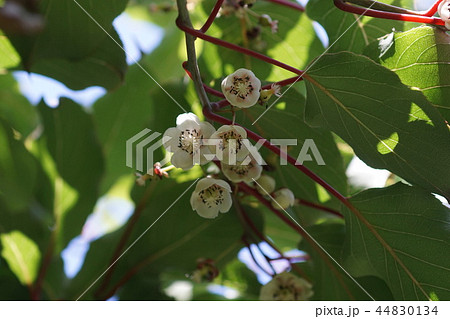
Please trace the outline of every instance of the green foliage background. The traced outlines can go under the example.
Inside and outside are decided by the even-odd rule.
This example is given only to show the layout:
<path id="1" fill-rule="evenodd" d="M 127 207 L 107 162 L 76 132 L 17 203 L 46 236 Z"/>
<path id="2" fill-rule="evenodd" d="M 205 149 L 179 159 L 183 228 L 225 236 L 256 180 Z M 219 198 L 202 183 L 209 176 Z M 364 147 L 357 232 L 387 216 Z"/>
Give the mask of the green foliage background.
<path id="1" fill-rule="evenodd" d="M 138 207 L 146 197 L 146 204 L 127 244 L 132 243 L 189 187 L 204 174 L 201 169 L 171 172 L 171 178 L 149 182 L 145 188 L 134 186 L 134 171 L 125 165 L 125 141 L 146 127 L 159 133 L 172 126 L 181 110 L 137 64 L 127 67 L 122 42 L 111 22 L 125 10 L 132 17 L 156 24 L 164 29 L 164 39 L 153 52 L 142 57 L 139 64 L 183 106 L 201 115 L 200 103 L 181 66 L 186 57 L 183 33 L 174 24 L 177 14 L 174 1 L 124 0 L 77 1 L 96 20 L 97 24 L 72 0 L 43 0 L 39 6 L 47 24 L 41 34 L 29 36 L 0 33 L 0 287 L 0 300 L 30 300 L 37 285 L 42 288 L 40 298 L 47 300 L 101 299 L 137 265 L 145 265 L 115 293 L 120 300 L 168 300 L 163 289 L 194 271 L 198 257 L 217 259 L 221 274 L 214 282 L 239 290 L 239 300 L 256 300 L 261 288 L 254 274 L 236 258 L 244 231 L 235 208 L 214 220 L 204 220 L 192 212 L 188 201 L 189 193 L 181 197 L 160 220 L 118 263 L 109 284 L 99 291 L 101 280 L 85 291 L 107 268 L 126 225 L 92 242 L 80 272 L 72 279 L 66 278 L 60 253 L 82 230 L 87 218 L 103 195 L 131 199 Z M 305 165 L 350 199 L 364 218 L 364 222 L 293 167 L 279 166 L 271 154 L 262 152 L 270 164 L 278 185 L 292 189 L 296 197 L 323 204 L 342 211 L 345 221 L 306 207 L 294 207 L 290 212 L 311 234 L 374 298 L 384 300 L 450 300 L 450 264 L 447 256 L 450 246 L 450 211 L 431 194 L 450 198 L 450 136 L 448 123 L 450 111 L 450 35 L 439 28 L 365 17 L 361 19 L 335 8 L 332 0 L 310 0 L 305 13 L 259 0 L 251 9 L 258 14 L 267 13 L 280 22 L 278 34 L 263 28 L 259 40 L 250 42 L 250 47 L 295 67 L 307 70 L 308 78 L 294 85 L 253 128 L 250 124 L 266 109 L 258 105 L 237 115 L 237 121 L 267 138 L 314 139 L 327 165 L 323 167 L 309 161 Z M 309 253 L 312 259 L 298 265 L 307 273 L 314 285 L 314 300 L 368 300 L 368 296 L 341 271 L 337 276 L 310 246 L 256 201 L 244 199 L 244 207 L 256 224 L 284 251 L 299 248 Z M 42 101 L 35 107 L 22 95 L 12 74 L 13 70 L 26 70 L 53 78 L 76 90 L 100 85 L 109 91 L 90 108 L 85 108 L 68 99 L 62 99 L 58 108 L 51 108 Z M 221 79 L 239 67 L 250 68 L 264 82 L 281 80 L 293 74 L 253 58 L 198 40 L 198 61 L 204 82 L 219 90 Z M 386 169 L 394 174 L 385 188 L 361 190 L 349 184 L 344 170 L 355 154 L 371 167 Z M 208 34 L 240 45 L 244 42 L 238 17 L 222 16 L 215 20 Z M 200 27 L 216 1 L 191 2 L 190 11 L 194 26 Z M 222 300 L 226 298 L 209 292 L 206 284 L 194 284 L 193 300 Z M 327 32 L 332 45 L 327 53 L 313 27 L 313 21 L 319 22 Z M 412 8 L 412 0 L 390 0 L 382 2 Z M 301 144 L 288 151 L 295 156 L 299 151 Z M 38 280 L 42 268 L 48 271 Z"/>

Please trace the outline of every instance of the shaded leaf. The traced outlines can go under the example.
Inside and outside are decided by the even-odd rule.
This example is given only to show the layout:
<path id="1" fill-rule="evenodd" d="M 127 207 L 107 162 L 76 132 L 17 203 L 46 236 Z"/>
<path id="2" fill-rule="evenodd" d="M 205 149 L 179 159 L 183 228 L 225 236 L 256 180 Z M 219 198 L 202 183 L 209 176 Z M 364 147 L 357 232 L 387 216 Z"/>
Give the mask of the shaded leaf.
<path id="1" fill-rule="evenodd" d="M 112 26 L 112 20 L 124 10 L 128 0 L 96 1 L 80 0 L 76 2 L 71 0 L 46 0 L 41 3 L 40 10 L 45 19 L 45 28 L 41 34 L 34 36 L 18 36 L 10 35 L 10 40 L 21 57 L 23 66 L 25 70 L 43 74 L 63 82 L 72 89 L 82 89 L 90 86 L 99 85 L 111 90 L 121 84 L 126 68 L 125 53 L 108 35 L 112 37 L 121 45 L 120 39 Z"/>
<path id="2" fill-rule="evenodd" d="M 387 188 L 367 190 L 355 196 L 351 200 L 352 204 L 359 210 L 368 224 L 364 223 L 346 208 L 346 216 L 347 233 L 345 241 L 345 265 L 352 274 L 357 276 L 370 275 L 378 276 L 385 280 L 396 300 L 419 300 L 430 299 L 433 293 L 441 300 L 449 300 L 450 272 L 448 258 L 444 252 L 450 248 L 449 224 L 448 217 L 450 210 L 431 195 L 418 188 L 399 183 Z"/>
<path id="3" fill-rule="evenodd" d="M 326 54 L 314 65 L 305 77 L 307 88 L 307 100 L 306 119 L 310 125 L 321 125 L 334 131 L 354 149 L 356 155 L 373 168 L 385 168 L 412 183 L 450 198 L 450 172 L 448 165 L 450 158 L 450 134 L 440 114 L 420 92 L 410 89 L 402 83 L 395 73 L 375 63 L 368 58 L 350 53 Z"/>
<path id="4" fill-rule="evenodd" d="M 91 116 L 84 111 L 82 107 L 67 99 L 62 99 L 59 108 L 52 109 L 41 103 L 38 108 L 43 120 L 44 130 L 40 143 L 42 148 L 47 148 L 54 162 L 58 174 L 53 176 L 55 191 L 55 200 L 58 201 L 54 213 L 60 227 L 60 248 L 64 247 L 72 238 L 79 234 L 87 216 L 91 213 L 97 199 L 99 184 L 103 171 L 103 156 L 94 129 Z M 72 206 L 75 201 L 77 198 L 76 205 Z M 63 201 L 69 199 L 69 203 Z"/>

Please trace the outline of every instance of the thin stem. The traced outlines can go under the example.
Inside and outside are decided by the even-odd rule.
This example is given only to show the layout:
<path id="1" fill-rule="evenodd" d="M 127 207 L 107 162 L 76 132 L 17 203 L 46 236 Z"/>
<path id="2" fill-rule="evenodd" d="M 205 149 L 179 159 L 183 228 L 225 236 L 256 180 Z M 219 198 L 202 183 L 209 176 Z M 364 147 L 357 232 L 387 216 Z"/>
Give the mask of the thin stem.
<path id="1" fill-rule="evenodd" d="M 303 71 L 286 64 L 262 54 L 226 41 L 207 35 L 187 25 L 181 21 L 179 16 L 176 21 L 177 26 L 183 31 L 188 34 L 194 37 L 200 38 L 211 43 L 245 54 L 256 58 L 284 69 L 292 72 L 299 75 L 303 75 Z"/>
<path id="2" fill-rule="evenodd" d="M 266 274 L 272 277 L 277 273 L 275 272 L 275 270 L 273 274 L 270 273 L 263 267 L 259 263 L 256 259 L 253 253 L 251 246 L 245 237 L 244 235 L 242 238 L 242 240 L 243 242 L 247 248 L 250 254 L 251 259 L 252 259 L 256 266 Z"/>
<path id="3" fill-rule="evenodd" d="M 225 0 L 218 0 L 212 10 L 207 20 L 200 30 L 203 33 L 205 33 L 210 27 L 214 21 L 224 1 Z"/>
<path id="4" fill-rule="evenodd" d="M 272 258 L 272 260 L 278 260 L 283 259 L 288 260 L 292 268 L 301 276 L 306 280 L 311 282 L 311 280 L 307 274 L 299 267 L 295 264 L 290 262 L 289 257 L 285 257 L 283 253 L 259 230 L 237 200 L 236 199 L 235 206 L 237 211 L 239 215 L 244 221 L 245 223 L 260 240 L 266 243 L 280 255 L 278 258 Z"/>
<path id="5" fill-rule="evenodd" d="M 281 157 L 286 158 L 288 162 L 324 188 L 332 195 L 344 204 L 349 207 L 351 205 L 347 198 L 335 189 L 325 181 L 319 176 L 306 167 L 296 162 L 296 159 L 282 151 L 282 150 L 254 132 L 244 127 L 243 127 L 246 131 L 248 137 L 256 142 L 261 141 L 263 142 L 263 146 Z M 214 121 L 221 124 L 227 125 L 231 125 L 231 121 L 213 112 L 210 106 L 208 106 L 203 108 L 203 113 L 207 119 Z M 235 123 L 236 126 L 240 124 Z"/>
<path id="6" fill-rule="evenodd" d="M 298 204 L 309 207 L 317 209 L 323 211 L 327 212 L 336 216 L 340 218 L 344 218 L 344 216 L 339 212 L 331 208 L 315 203 L 305 200 L 301 199 L 297 199 Z"/>
<path id="7" fill-rule="evenodd" d="M 131 235 L 133 230 L 146 206 L 151 195 L 156 186 L 156 181 L 152 183 L 151 182 L 151 186 L 147 188 L 143 196 L 138 204 L 135 209 L 127 225 L 125 230 L 120 239 L 115 249 L 112 257 L 109 264 L 112 265 L 108 272 L 106 273 L 101 285 L 98 289 L 95 294 L 96 295 L 100 296 L 103 290 L 107 288 L 111 280 L 112 276 L 117 264 L 114 262 L 118 259 L 122 252 Z"/>
<path id="8" fill-rule="evenodd" d="M 301 5 L 295 2 L 290 1 L 286 0 L 266 0 L 266 1 L 278 4 L 284 6 L 292 8 L 301 12 L 304 12 L 305 10 L 305 8 Z"/>
<path id="9" fill-rule="evenodd" d="M 303 237 L 310 245 L 320 256 L 330 269 L 335 275 L 338 280 L 351 299 L 355 300 L 352 294 L 343 279 L 340 273 L 333 264 L 333 262 L 331 259 L 315 241 L 304 229 L 295 223 L 288 217 L 280 211 L 274 208 L 271 203 L 258 192 L 258 191 L 243 183 L 240 185 L 240 189 L 248 194 L 253 196 L 258 199 L 261 203 L 269 209 L 280 219 Z"/>
<path id="10" fill-rule="evenodd" d="M 435 25 L 439 25 L 441 26 L 446 25 L 442 19 L 435 17 L 423 16 L 411 14 L 406 14 L 390 12 L 382 11 L 361 7 L 348 4 L 346 0 L 334 0 L 335 6 L 344 11 L 361 15 L 379 18 L 395 20 L 421 23 L 425 23 Z"/>
<path id="11" fill-rule="evenodd" d="M 57 232 L 53 231 L 51 235 L 50 240 L 39 271 L 37 278 L 32 288 L 30 288 L 30 292 L 31 300 L 38 301 L 40 298 L 43 282 L 47 273 L 49 267 L 53 258 L 53 254 L 56 242 L 56 236 Z"/>

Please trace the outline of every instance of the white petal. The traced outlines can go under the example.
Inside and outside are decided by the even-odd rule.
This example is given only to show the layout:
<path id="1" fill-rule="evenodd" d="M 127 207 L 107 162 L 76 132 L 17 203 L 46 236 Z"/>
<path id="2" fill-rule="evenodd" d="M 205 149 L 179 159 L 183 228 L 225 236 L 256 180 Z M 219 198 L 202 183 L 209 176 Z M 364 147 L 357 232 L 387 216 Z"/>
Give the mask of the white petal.
<path id="1" fill-rule="evenodd" d="M 198 202 L 200 198 L 198 192 L 194 190 L 194 191 L 191 195 L 190 199 L 190 203 L 193 210 L 197 210 L 196 209 L 198 206 Z"/>
<path id="2" fill-rule="evenodd" d="M 179 126 L 184 124 L 184 122 L 189 121 L 197 123 L 197 125 L 200 125 L 200 119 L 193 113 L 183 113 L 178 116 L 176 120 L 176 125 Z"/>
<path id="3" fill-rule="evenodd" d="M 247 138 L 247 134 L 246 130 L 242 127 L 237 125 L 233 125 L 232 128 L 240 135 L 241 135 L 242 138 L 245 139 Z"/>
<path id="4" fill-rule="evenodd" d="M 175 167 L 187 170 L 193 167 L 194 166 L 193 159 L 192 155 L 180 149 L 179 149 L 174 152 L 174 153 L 171 159 L 171 162 Z"/>
<path id="5" fill-rule="evenodd" d="M 250 181 L 250 182 L 254 180 L 258 180 L 260 178 L 262 171 L 262 166 L 256 163 L 253 163 L 254 166 L 250 169 L 248 174 Z"/>
<path id="6" fill-rule="evenodd" d="M 231 169 L 232 167 L 232 166 L 225 163 L 222 163 L 222 171 L 225 176 L 226 177 L 231 181 L 235 183 L 238 183 L 243 181 L 242 177 L 235 172 L 235 171 Z"/>
<path id="7" fill-rule="evenodd" d="M 170 152 L 174 152 L 177 150 L 179 143 L 179 139 L 181 132 L 176 128 L 169 128 L 164 132 L 162 141 L 165 149 Z"/>
<path id="8" fill-rule="evenodd" d="M 211 135 L 216 131 L 214 127 L 208 122 L 202 122 L 200 125 L 201 133 L 202 131 L 203 138 L 210 138 Z"/>
<path id="9" fill-rule="evenodd" d="M 214 184 L 215 184 L 223 188 L 230 193 L 232 192 L 231 188 L 229 184 L 223 180 L 217 179 Z"/>
<path id="10" fill-rule="evenodd" d="M 216 206 L 212 206 L 214 207 L 210 208 L 206 205 L 202 203 L 201 204 L 197 206 L 196 210 L 198 214 L 199 215 L 204 218 L 212 219 L 217 217 L 219 213 L 219 208 Z"/>
<path id="11" fill-rule="evenodd" d="M 215 184 L 217 180 L 213 178 L 207 177 L 198 181 L 198 182 L 196 186 L 195 190 L 197 193 L 203 190 L 208 188 L 214 184 Z"/>
<path id="12" fill-rule="evenodd" d="M 220 204 L 219 209 L 220 212 L 223 213 L 227 213 L 230 209 L 232 205 L 232 201 L 231 196 L 229 193 L 225 193 L 224 196 L 224 201 Z"/>

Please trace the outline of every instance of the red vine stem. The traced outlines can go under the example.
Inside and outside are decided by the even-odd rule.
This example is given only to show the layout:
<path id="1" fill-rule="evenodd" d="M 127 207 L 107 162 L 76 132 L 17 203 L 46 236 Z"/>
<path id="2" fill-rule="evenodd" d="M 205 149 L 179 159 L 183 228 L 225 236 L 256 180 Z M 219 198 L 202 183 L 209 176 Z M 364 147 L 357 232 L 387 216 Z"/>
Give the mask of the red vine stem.
<path id="1" fill-rule="evenodd" d="M 254 132 L 244 127 L 242 127 L 246 130 L 248 137 L 256 142 L 263 141 L 263 146 L 265 147 L 274 153 L 282 157 L 287 159 L 288 163 L 289 163 L 298 169 L 310 178 L 315 182 L 320 185 L 324 188 L 331 194 L 348 207 L 352 206 L 348 199 L 325 181 L 319 176 L 303 165 L 297 164 L 296 159 L 282 151 L 282 150 Z M 215 122 L 225 125 L 231 125 L 232 121 L 217 114 L 213 112 L 210 106 L 206 105 L 203 109 L 203 113 L 206 118 Z M 235 123 L 236 126 L 240 124 Z"/>
<path id="2" fill-rule="evenodd" d="M 214 21 L 224 1 L 225 0 L 218 0 L 212 10 L 207 20 L 200 30 L 200 32 L 204 33 L 207 31 Z"/>
<path id="3" fill-rule="evenodd" d="M 246 193 L 253 196 L 258 199 L 261 203 L 273 212 L 276 216 L 293 229 L 302 236 L 321 257 L 328 266 L 332 272 L 336 275 L 336 277 L 351 299 L 355 299 L 343 279 L 340 273 L 333 264 L 330 258 L 316 242 L 304 229 L 295 223 L 288 217 L 280 211 L 274 208 L 271 203 L 265 198 L 256 190 L 249 186 L 244 183 L 240 183 L 240 189 Z"/>
<path id="4" fill-rule="evenodd" d="M 345 0 L 334 0 L 335 6 L 344 11 L 360 15 L 368 16 L 378 18 L 412 22 L 432 24 L 433 25 L 445 25 L 444 21 L 440 18 L 429 16 L 425 16 L 410 14 L 397 13 L 377 10 L 356 6 L 348 4 Z M 429 15 L 437 4 L 438 7 L 439 3 L 436 3 L 427 13 Z"/>
<path id="5" fill-rule="evenodd" d="M 244 235 L 242 238 L 242 240 L 244 244 L 247 248 L 250 254 L 251 259 L 252 259 L 256 266 L 266 274 L 272 277 L 277 274 L 276 273 L 273 269 L 273 271 L 275 273 L 272 274 L 267 271 L 256 259 L 254 255 L 250 244 L 245 237 Z"/>
<path id="6" fill-rule="evenodd" d="M 109 264 L 112 265 L 108 272 L 106 273 L 102 283 L 98 289 L 95 294 L 98 296 L 100 296 L 103 290 L 106 289 L 110 282 L 114 271 L 117 264 L 116 261 L 120 256 L 124 248 L 132 233 L 133 229 L 140 217 L 145 208 L 152 193 L 156 186 L 157 182 L 153 181 L 149 187 L 148 186 L 142 198 L 139 203 L 136 207 L 130 219 L 127 224 L 126 228 L 119 241 L 119 242 L 115 248 L 114 252 Z"/>
<path id="7" fill-rule="evenodd" d="M 315 203 L 305 200 L 301 199 L 297 199 L 298 203 L 298 204 L 309 207 L 317 209 L 323 211 L 327 212 L 340 218 L 344 218 L 344 216 L 339 212 L 333 209 L 326 206 Z"/>
<path id="8" fill-rule="evenodd" d="M 304 12 L 305 10 L 305 8 L 301 5 L 295 2 L 293 2 L 286 0 L 266 0 L 266 1 L 278 4 L 284 6 L 292 8 L 301 12 Z"/>
<path id="9" fill-rule="evenodd" d="M 178 16 L 176 20 L 176 24 L 182 31 L 195 37 L 200 38 L 206 41 L 229 49 L 254 57 L 258 59 L 292 72 L 298 75 L 303 75 L 303 71 L 298 69 L 279 61 L 257 52 L 223 40 L 207 35 L 200 31 L 188 26 L 184 25 Z"/>
<path id="10" fill-rule="evenodd" d="M 279 260 L 283 259 L 288 261 L 293 269 L 302 276 L 306 280 L 311 282 L 311 280 L 307 274 L 299 267 L 295 264 L 291 262 L 290 258 L 285 256 L 256 226 L 248 215 L 242 207 L 238 201 L 236 201 L 237 212 L 238 212 L 245 222 L 246 225 L 250 227 L 250 228 L 257 237 L 264 242 L 265 242 L 281 256 L 278 258 L 271 258 L 271 260 Z M 305 256 L 305 259 L 309 259 L 309 256 Z"/>

